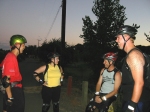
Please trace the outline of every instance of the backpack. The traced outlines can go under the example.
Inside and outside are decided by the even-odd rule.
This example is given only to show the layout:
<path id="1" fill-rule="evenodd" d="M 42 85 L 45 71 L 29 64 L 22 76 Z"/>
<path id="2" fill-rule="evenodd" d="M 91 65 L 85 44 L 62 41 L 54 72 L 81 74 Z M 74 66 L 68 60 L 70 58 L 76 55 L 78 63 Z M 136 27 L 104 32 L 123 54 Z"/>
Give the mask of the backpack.
<path id="1" fill-rule="evenodd" d="M 140 51 L 143 55 L 145 60 L 144 71 L 144 87 L 148 88 L 149 90 L 150 88 L 150 55 L 147 54 L 143 52 L 139 49 L 137 48 L 132 48 L 134 49 L 130 50 L 128 54 L 127 55 L 129 55 L 129 53 L 133 50 L 136 49 Z"/>
<path id="2" fill-rule="evenodd" d="M 144 57 L 145 57 L 145 61 L 144 72 L 144 86 L 149 89 L 150 89 L 150 55 L 143 53 Z"/>
<path id="3" fill-rule="evenodd" d="M 44 73 L 42 74 L 45 75 L 49 67 L 47 63 L 46 66 Z"/>

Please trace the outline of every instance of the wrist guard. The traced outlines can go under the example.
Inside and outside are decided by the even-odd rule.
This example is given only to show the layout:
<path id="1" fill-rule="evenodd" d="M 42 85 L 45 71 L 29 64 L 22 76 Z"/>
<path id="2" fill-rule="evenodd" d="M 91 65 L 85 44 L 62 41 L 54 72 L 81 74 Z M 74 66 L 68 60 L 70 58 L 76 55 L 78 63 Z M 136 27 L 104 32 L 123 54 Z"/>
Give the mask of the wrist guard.
<path id="1" fill-rule="evenodd" d="M 127 111 L 125 112 L 131 112 L 135 110 L 137 103 L 136 103 L 132 101 L 130 101 L 128 107 Z"/>
<path id="2" fill-rule="evenodd" d="M 6 76 L 5 75 L 2 79 L 1 77 L 1 82 L 4 88 L 8 88 L 6 87 L 10 86 L 10 83 L 6 82 L 10 80 L 11 79 Z"/>
<path id="3" fill-rule="evenodd" d="M 60 83 L 62 87 L 63 85 L 63 79 L 61 77 Z"/>
<path id="4" fill-rule="evenodd" d="M 41 79 L 40 78 L 38 82 L 43 85 L 44 83 L 45 82 Z"/>
<path id="5" fill-rule="evenodd" d="M 100 93 L 99 92 L 95 92 L 95 96 L 100 96 Z"/>
<path id="6" fill-rule="evenodd" d="M 100 99 L 102 99 L 102 101 L 107 101 L 107 100 L 106 96 L 104 96 Z"/>
<path id="7" fill-rule="evenodd" d="M 6 100 L 6 105 L 11 106 L 12 106 L 14 98 L 8 98 L 7 102 Z"/>

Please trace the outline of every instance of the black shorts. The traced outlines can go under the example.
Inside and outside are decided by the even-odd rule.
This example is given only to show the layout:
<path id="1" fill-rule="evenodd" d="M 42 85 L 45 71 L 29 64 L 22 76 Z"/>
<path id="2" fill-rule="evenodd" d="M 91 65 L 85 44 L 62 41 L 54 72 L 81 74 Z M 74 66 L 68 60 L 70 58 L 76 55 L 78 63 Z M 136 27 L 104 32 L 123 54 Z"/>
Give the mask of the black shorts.
<path id="1" fill-rule="evenodd" d="M 53 102 L 59 102 L 60 96 L 61 86 L 54 87 L 50 87 L 44 86 L 42 88 L 42 93 L 41 91 L 43 102 L 43 103 L 48 104 L 50 104 L 51 100 Z"/>
<path id="2" fill-rule="evenodd" d="M 24 112 L 25 106 L 25 99 L 23 89 L 19 87 L 14 87 L 12 88 L 11 89 L 12 95 L 14 99 L 13 102 L 12 106 L 8 106 L 7 107 L 6 102 L 8 98 L 6 92 L 5 94 L 3 102 L 3 110 L 7 110 L 7 112 Z"/>

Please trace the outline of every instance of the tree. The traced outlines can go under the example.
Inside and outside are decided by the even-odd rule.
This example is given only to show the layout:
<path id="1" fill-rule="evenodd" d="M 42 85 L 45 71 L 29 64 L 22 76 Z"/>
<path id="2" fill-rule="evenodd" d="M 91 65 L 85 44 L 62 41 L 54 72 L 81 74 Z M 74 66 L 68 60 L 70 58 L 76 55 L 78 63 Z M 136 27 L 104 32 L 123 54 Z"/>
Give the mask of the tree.
<path id="1" fill-rule="evenodd" d="M 146 39 L 149 43 L 150 41 L 150 36 L 145 33 L 143 34 L 148 38 Z"/>
<path id="2" fill-rule="evenodd" d="M 101 58 L 104 53 L 110 51 L 114 51 L 116 52 L 118 50 L 116 44 L 116 43 L 114 40 L 115 34 L 119 27 L 124 24 L 125 20 L 127 19 L 125 15 L 125 7 L 119 4 L 120 0 L 94 0 L 94 5 L 92 8 L 93 13 L 94 13 L 97 18 L 98 19 L 94 22 L 91 20 L 89 16 L 85 16 L 85 18 L 82 18 L 83 22 L 83 29 L 82 27 L 83 34 L 79 36 L 84 39 L 84 43 L 85 53 L 84 53 L 87 58 L 88 55 L 88 61 L 91 61 L 90 66 L 92 66 L 93 71 L 94 71 L 99 74 L 99 71 L 102 66 L 103 65 L 100 65 L 102 62 Z M 111 50 L 110 49 L 111 47 Z"/>
<path id="3" fill-rule="evenodd" d="M 93 43 L 91 42 L 97 43 L 101 46 L 108 46 L 114 36 L 114 35 L 116 31 L 120 26 L 124 24 L 124 22 L 127 18 L 125 16 L 125 7 L 120 5 L 119 2 L 119 0 L 95 0 L 94 3 L 94 5 L 92 9 L 93 12 L 97 18 L 96 22 L 93 23 L 89 16 L 85 16 L 85 18 L 82 18 L 83 22 L 84 25 L 82 29 L 83 31 L 83 35 L 80 35 L 81 38 L 83 38 L 85 43 Z M 112 43 L 111 45 L 113 45 Z"/>

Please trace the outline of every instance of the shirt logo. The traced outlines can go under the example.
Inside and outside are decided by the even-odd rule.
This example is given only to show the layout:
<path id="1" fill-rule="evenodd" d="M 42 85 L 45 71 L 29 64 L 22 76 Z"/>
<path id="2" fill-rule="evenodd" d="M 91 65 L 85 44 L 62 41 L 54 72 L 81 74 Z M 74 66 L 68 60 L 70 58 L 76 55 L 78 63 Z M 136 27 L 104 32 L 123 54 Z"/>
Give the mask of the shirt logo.
<path id="1" fill-rule="evenodd" d="M 15 70 L 14 69 L 10 69 L 9 72 L 15 72 Z"/>

